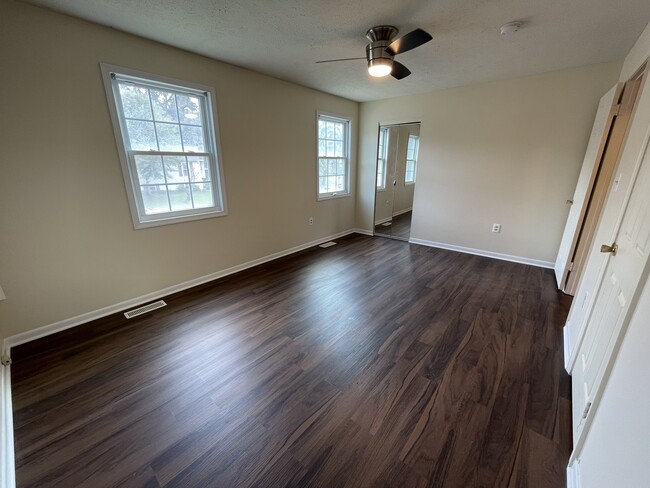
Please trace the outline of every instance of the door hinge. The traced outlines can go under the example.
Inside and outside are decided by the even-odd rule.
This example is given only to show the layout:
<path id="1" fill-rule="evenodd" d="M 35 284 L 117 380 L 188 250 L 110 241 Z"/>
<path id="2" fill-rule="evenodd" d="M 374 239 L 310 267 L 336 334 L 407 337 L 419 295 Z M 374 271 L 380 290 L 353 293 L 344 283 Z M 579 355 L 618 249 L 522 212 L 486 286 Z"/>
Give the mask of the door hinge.
<path id="1" fill-rule="evenodd" d="M 571 262 L 568 267 L 568 271 L 572 271 L 573 270 L 574 262 Z"/>
<path id="2" fill-rule="evenodd" d="M 582 416 L 583 419 L 586 419 L 592 405 L 592 402 L 588 402 L 585 406 Z"/>
<path id="3" fill-rule="evenodd" d="M 4 365 L 2 366 L 7 366 L 11 365 L 11 361 L 12 363 L 10 356 L 6 355 L 2 355 L 1 357 L 0 355 L 0 364 Z"/>
<path id="4" fill-rule="evenodd" d="M 620 110 L 621 106 L 621 104 L 619 103 L 613 107 L 612 115 L 615 116 L 619 115 Z"/>

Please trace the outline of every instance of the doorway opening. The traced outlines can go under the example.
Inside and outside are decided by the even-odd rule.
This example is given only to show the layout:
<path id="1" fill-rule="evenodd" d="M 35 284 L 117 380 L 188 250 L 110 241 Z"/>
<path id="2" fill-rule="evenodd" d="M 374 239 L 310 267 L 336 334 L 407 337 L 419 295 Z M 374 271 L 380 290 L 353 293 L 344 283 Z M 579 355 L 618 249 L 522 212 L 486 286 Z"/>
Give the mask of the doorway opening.
<path id="1" fill-rule="evenodd" d="M 374 234 L 379 236 L 408 241 L 410 237 L 414 194 L 415 189 L 419 148 L 420 126 L 419 122 L 408 123 L 379 126 L 377 150 L 376 183 L 374 219 Z"/>

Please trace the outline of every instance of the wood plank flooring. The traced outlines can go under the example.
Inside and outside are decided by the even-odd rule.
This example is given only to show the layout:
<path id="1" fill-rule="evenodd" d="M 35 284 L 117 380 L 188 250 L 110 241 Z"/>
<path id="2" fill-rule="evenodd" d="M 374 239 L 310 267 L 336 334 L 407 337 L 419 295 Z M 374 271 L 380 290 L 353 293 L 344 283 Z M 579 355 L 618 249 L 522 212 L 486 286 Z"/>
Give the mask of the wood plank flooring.
<path id="1" fill-rule="evenodd" d="M 552 271 L 385 239 L 351 235 L 329 248 L 313 248 L 167 298 L 168 307 L 128 321 L 118 314 L 13 349 L 12 381 L 18 487 L 482 487 L 565 487 L 565 468 L 571 448 L 570 383 L 562 367 L 562 328 L 571 299 L 557 292 Z"/>

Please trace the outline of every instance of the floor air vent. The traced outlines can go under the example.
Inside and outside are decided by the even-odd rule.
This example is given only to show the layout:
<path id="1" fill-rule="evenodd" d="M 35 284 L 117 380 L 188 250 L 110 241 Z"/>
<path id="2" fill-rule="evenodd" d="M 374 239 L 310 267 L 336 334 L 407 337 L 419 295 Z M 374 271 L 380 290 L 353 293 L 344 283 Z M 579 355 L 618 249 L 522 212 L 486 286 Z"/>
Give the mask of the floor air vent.
<path id="1" fill-rule="evenodd" d="M 319 245 L 319 247 L 324 248 L 330 247 L 336 245 L 336 243 L 332 241 L 330 241 Z"/>
<path id="2" fill-rule="evenodd" d="M 127 319 L 129 319 L 168 305 L 162 300 L 160 300 L 126 312 L 124 314 Z"/>

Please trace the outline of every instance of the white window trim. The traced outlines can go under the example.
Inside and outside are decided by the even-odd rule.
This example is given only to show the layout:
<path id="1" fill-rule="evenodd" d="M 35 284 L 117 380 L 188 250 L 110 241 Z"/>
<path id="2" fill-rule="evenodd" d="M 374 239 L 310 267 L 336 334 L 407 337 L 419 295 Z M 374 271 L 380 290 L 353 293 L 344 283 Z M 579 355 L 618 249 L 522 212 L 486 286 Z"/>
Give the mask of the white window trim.
<path id="1" fill-rule="evenodd" d="M 419 135 L 409 134 L 409 139 L 411 138 L 415 139 L 415 158 L 411 160 L 407 159 L 405 166 L 405 174 L 404 176 L 405 186 L 411 186 L 416 184 L 417 163 L 419 154 Z M 413 181 L 406 181 L 406 167 L 409 161 L 413 161 Z M 407 148 L 408 151 L 408 145 Z M 408 158 L 408 153 L 407 156 Z"/>
<path id="2" fill-rule="evenodd" d="M 350 180 L 351 164 L 350 158 L 352 134 L 352 124 L 350 118 L 342 115 L 319 111 L 317 111 L 315 127 L 316 141 L 315 147 L 316 157 L 316 191 L 317 201 L 329 200 L 339 198 L 343 198 L 351 196 Z M 342 192 L 328 193 L 320 194 L 319 175 L 320 162 L 319 151 L 319 121 L 321 117 L 339 122 L 344 122 L 346 126 L 346 133 L 347 135 L 345 143 L 346 165 L 346 180 L 345 185 L 346 191 Z"/>
<path id="3" fill-rule="evenodd" d="M 381 192 L 386 191 L 387 173 L 387 162 L 388 148 L 389 128 L 379 126 L 379 138 L 378 143 L 381 138 L 382 130 L 384 133 L 383 155 L 378 154 L 377 159 L 377 169 L 379 168 L 380 160 L 383 167 L 382 173 L 383 177 L 383 181 L 381 185 L 377 185 L 378 181 L 376 181 L 376 191 Z M 376 175 L 376 179 L 378 180 L 378 175 Z"/>
<path id="4" fill-rule="evenodd" d="M 112 123 L 132 220 L 135 229 L 140 229 L 216 217 L 220 217 L 228 215 L 226 192 L 223 171 L 223 160 L 219 135 L 216 102 L 216 96 L 214 88 L 194 83 L 104 63 L 100 63 L 101 70 Z M 207 97 L 209 108 L 206 112 L 205 125 L 208 140 L 206 141 L 212 175 L 212 187 L 215 206 L 204 209 L 193 209 L 143 217 L 141 211 L 140 192 L 133 187 L 138 183 L 137 175 L 133 175 L 125 142 L 125 130 L 122 126 L 115 97 L 111 73 L 118 73 L 124 76 L 144 79 L 154 85 L 159 84 L 162 88 L 175 89 L 182 87 L 201 92 Z M 146 154 L 146 150 L 139 153 Z"/>

